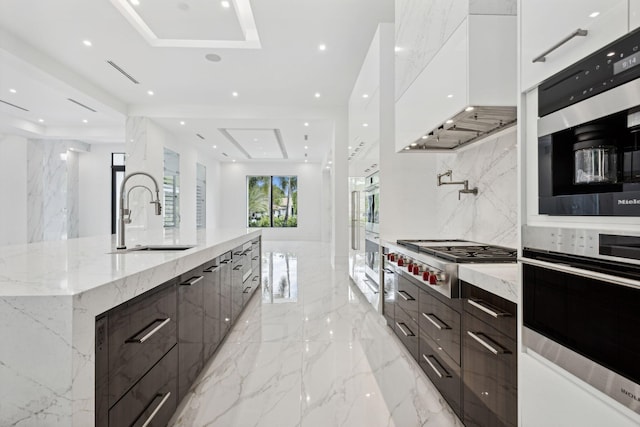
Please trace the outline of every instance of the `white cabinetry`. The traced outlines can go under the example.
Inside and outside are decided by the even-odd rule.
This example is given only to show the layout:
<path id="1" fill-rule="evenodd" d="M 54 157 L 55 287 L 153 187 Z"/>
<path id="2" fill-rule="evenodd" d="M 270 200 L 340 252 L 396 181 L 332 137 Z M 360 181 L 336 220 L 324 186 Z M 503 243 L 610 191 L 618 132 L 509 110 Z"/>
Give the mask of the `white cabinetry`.
<path id="1" fill-rule="evenodd" d="M 640 0 L 629 0 L 629 31 L 631 31 L 639 27 L 640 27 Z"/>
<path id="2" fill-rule="evenodd" d="M 425 133 L 439 126 L 469 105 L 496 106 L 516 105 L 516 19 L 512 16 L 470 15 L 465 19 L 415 80 L 396 102 L 396 151 L 399 151 Z"/>
<path id="3" fill-rule="evenodd" d="M 563 2 L 552 0 L 540 0 L 536 1 L 521 1 L 521 90 L 526 91 L 561 70 L 627 33 L 629 26 L 629 17 L 628 0 L 586 0 Z M 588 30 L 587 36 L 576 36 L 547 54 L 544 62 L 532 62 L 535 58 L 556 45 L 578 29 Z M 631 0 L 632 10 L 634 3 L 640 3 L 638 0 Z"/>

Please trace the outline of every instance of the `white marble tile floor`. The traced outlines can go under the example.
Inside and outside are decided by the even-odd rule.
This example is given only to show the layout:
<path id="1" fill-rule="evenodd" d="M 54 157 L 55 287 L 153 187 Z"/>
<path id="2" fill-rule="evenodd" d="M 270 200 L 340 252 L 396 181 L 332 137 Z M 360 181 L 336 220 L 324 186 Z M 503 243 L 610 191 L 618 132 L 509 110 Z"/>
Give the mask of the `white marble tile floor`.
<path id="1" fill-rule="evenodd" d="M 314 242 L 263 242 L 263 285 L 261 294 L 254 295 L 233 329 L 181 404 L 169 425 L 173 427 L 255 427 L 376 426 L 397 427 L 429 426 L 442 427 L 462 425 L 453 412 L 377 313 L 350 281 L 347 273 L 331 269 L 328 245 Z M 277 286 L 264 286 L 265 278 Z"/>

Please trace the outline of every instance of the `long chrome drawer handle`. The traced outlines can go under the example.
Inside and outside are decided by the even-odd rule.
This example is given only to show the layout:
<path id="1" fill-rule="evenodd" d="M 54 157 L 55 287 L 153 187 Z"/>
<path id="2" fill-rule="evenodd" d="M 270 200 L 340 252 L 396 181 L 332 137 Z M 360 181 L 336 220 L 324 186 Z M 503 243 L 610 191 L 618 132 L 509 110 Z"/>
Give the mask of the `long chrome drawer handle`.
<path id="1" fill-rule="evenodd" d="M 254 282 L 258 280 L 259 278 L 260 277 L 256 276 L 252 279 L 252 282 Z"/>
<path id="2" fill-rule="evenodd" d="M 412 296 L 405 291 L 400 290 L 398 293 L 405 301 L 413 301 L 414 299 Z M 407 296 L 404 295 L 406 294 Z"/>
<path id="3" fill-rule="evenodd" d="M 575 37 L 580 36 L 588 36 L 588 30 L 583 29 L 579 28 L 564 38 L 547 50 L 532 60 L 533 63 L 538 62 L 545 62 L 547 55 L 561 46 Z"/>
<path id="4" fill-rule="evenodd" d="M 206 273 L 212 273 L 216 271 L 221 268 L 221 265 L 217 265 L 219 266 L 213 266 L 203 270 Z"/>
<path id="5" fill-rule="evenodd" d="M 243 294 L 244 292 L 245 294 L 249 292 L 251 289 L 250 285 L 249 287 L 247 287 L 243 290 Z"/>
<path id="6" fill-rule="evenodd" d="M 243 268 L 244 267 L 240 264 L 233 268 L 234 271 L 237 271 Z"/>
<path id="7" fill-rule="evenodd" d="M 416 336 L 415 335 L 407 326 L 407 330 L 410 330 L 407 333 L 401 325 L 405 325 L 406 328 L 406 324 L 396 322 L 397 327 L 399 328 L 404 335 L 408 337 L 412 336 Z"/>
<path id="8" fill-rule="evenodd" d="M 148 427 L 153 419 L 155 417 L 162 407 L 167 401 L 171 395 L 171 392 L 167 392 L 164 396 L 161 394 L 156 394 L 151 402 L 151 403 L 159 397 L 163 398 L 146 420 L 141 424 L 137 423 L 137 422 L 133 424 L 133 427 L 137 427 L 138 425 L 141 427 Z"/>
<path id="9" fill-rule="evenodd" d="M 194 285 L 199 282 L 205 277 L 203 276 L 196 276 L 189 279 L 189 280 L 180 284 L 182 286 L 190 286 Z"/>
<path id="10" fill-rule="evenodd" d="M 434 315 L 432 314 L 422 313 L 423 316 L 434 325 L 437 329 L 442 330 L 446 330 L 451 329 L 447 324 L 443 322 Z"/>
<path id="11" fill-rule="evenodd" d="M 511 313 L 505 312 L 481 300 L 477 300 L 467 299 L 468 303 L 473 306 L 490 315 L 495 318 L 503 317 L 507 317 L 511 316 Z"/>
<path id="12" fill-rule="evenodd" d="M 171 320 L 171 318 L 164 319 L 157 319 L 152 322 L 146 329 L 154 323 L 161 322 L 159 325 L 154 328 L 141 338 L 137 339 L 134 337 L 130 338 L 125 341 L 127 343 L 143 343 L 156 333 L 163 327 L 168 324 Z"/>
<path id="13" fill-rule="evenodd" d="M 423 354 L 422 357 L 436 374 L 439 378 L 447 377 L 448 378 L 452 376 L 446 371 L 446 370 L 441 367 L 441 368 L 444 372 L 444 374 L 440 372 L 440 371 L 436 366 L 430 359 L 433 359 L 436 364 L 440 365 L 438 361 L 436 360 L 434 356 L 430 355 L 431 356 L 427 356 Z"/>
<path id="14" fill-rule="evenodd" d="M 477 332 L 477 334 L 467 330 L 468 335 L 470 336 L 479 343 L 495 355 L 508 353 L 508 351 L 498 345 L 494 346 L 490 344 L 486 341 L 479 337 L 482 335 L 485 339 L 490 339 L 483 334 Z"/>

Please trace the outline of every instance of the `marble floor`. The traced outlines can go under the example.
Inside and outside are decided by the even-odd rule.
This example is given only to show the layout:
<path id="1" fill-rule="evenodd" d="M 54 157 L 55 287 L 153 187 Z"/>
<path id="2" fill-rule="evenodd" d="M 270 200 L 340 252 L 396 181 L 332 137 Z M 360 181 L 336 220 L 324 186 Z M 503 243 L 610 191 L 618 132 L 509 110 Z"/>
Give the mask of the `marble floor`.
<path id="1" fill-rule="evenodd" d="M 379 315 L 351 282 L 347 273 L 331 269 L 328 245 L 312 242 L 267 242 L 263 242 L 263 287 L 252 299 L 229 335 L 180 406 L 169 425 L 184 427 L 198 426 L 245 427 L 253 426 L 278 427 L 388 426 L 393 427 L 429 426 L 444 427 L 462 425 Z"/>

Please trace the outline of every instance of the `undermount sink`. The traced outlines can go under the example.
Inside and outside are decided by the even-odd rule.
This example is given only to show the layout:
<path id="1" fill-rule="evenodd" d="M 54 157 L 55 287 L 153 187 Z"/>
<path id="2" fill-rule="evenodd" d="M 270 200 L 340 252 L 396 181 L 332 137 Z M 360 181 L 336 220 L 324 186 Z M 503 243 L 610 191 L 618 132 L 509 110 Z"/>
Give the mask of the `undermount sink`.
<path id="1" fill-rule="evenodd" d="M 196 246 L 194 245 L 138 245 L 127 249 L 117 250 L 110 253 L 115 254 L 122 253 L 141 252 L 145 252 L 168 251 L 181 251 L 190 249 Z"/>

